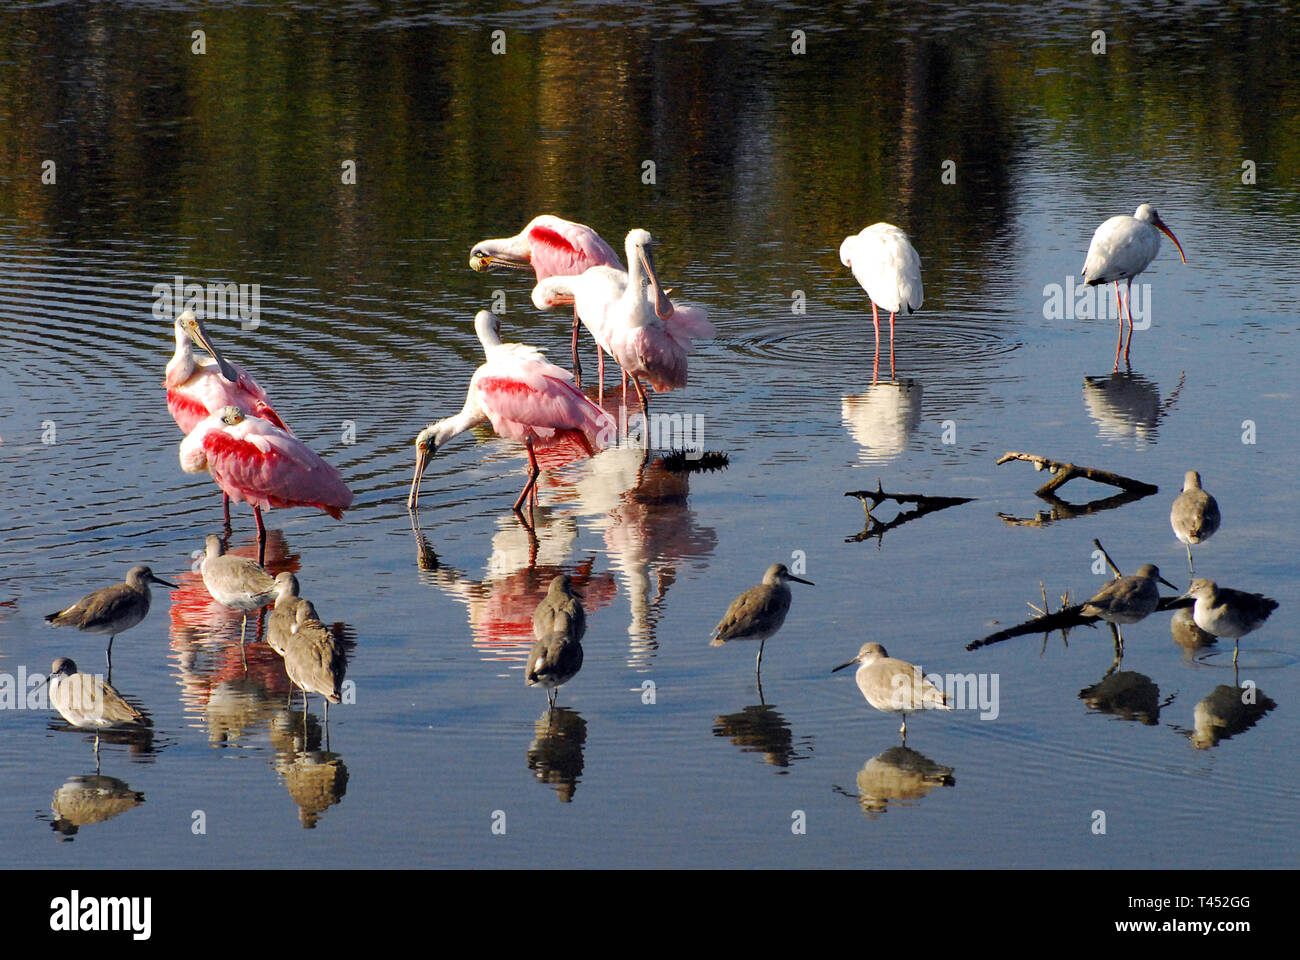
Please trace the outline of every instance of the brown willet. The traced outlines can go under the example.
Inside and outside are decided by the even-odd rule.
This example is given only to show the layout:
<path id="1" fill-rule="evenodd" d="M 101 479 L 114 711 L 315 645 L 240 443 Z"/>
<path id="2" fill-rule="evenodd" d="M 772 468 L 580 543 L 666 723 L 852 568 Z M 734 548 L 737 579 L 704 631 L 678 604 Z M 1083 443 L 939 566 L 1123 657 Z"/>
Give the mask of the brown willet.
<path id="1" fill-rule="evenodd" d="M 760 646 L 756 661 L 756 669 L 761 670 L 761 660 L 766 639 L 778 631 L 785 621 L 790 606 L 792 594 L 787 582 L 793 581 L 813 586 L 812 582 L 791 574 L 785 564 L 773 564 L 766 572 L 761 584 L 744 592 L 733 601 L 722 619 L 714 630 L 710 642 L 710 646 L 719 646 L 734 640 L 760 640 Z"/>
<path id="2" fill-rule="evenodd" d="M 534 637 L 539 640 L 552 633 L 561 632 L 574 641 L 580 641 L 585 632 L 585 612 L 581 602 L 581 596 L 572 589 L 571 578 L 567 575 L 562 574 L 553 578 L 549 585 L 547 594 L 538 605 L 533 616 Z"/>
<path id="3" fill-rule="evenodd" d="M 540 686 L 548 691 L 548 705 L 554 709 L 558 687 L 573 678 L 581 668 L 584 657 L 579 634 L 559 630 L 539 636 L 530 650 L 525 678 L 526 684 L 530 686 Z"/>
<path id="4" fill-rule="evenodd" d="M 250 558 L 227 554 L 220 538 L 210 534 L 206 539 L 206 554 L 201 564 L 202 579 L 211 596 L 221 604 L 239 610 L 243 613 L 240 642 L 244 642 L 248 612 L 259 609 L 273 602 L 276 596 L 275 581 L 261 565 Z"/>
<path id="5" fill-rule="evenodd" d="M 1279 605 L 1276 601 L 1262 595 L 1218 586 L 1211 580 L 1201 578 L 1193 581 L 1184 596 L 1195 599 L 1193 614 L 1196 625 L 1214 636 L 1234 639 L 1233 665 L 1237 663 L 1239 638 L 1259 628 Z"/>
<path id="6" fill-rule="evenodd" d="M 1110 625 L 1114 636 L 1116 657 L 1121 657 L 1123 652 L 1123 639 L 1117 625 L 1139 622 L 1155 611 L 1159 602 L 1158 582 L 1177 589 L 1160 575 L 1158 567 L 1152 564 L 1147 564 L 1140 567 L 1136 575 L 1114 579 L 1081 607 L 1083 615 L 1101 618 Z"/>
<path id="7" fill-rule="evenodd" d="M 862 646 L 857 657 L 831 670 L 836 672 L 856 663 L 860 664 L 854 678 L 862 694 L 871 706 L 884 712 L 900 712 L 903 717 L 900 732 L 905 742 L 907 713 L 925 709 L 939 709 L 952 710 L 945 693 L 924 677 L 921 667 L 903 660 L 889 657 L 884 647 L 880 643 L 868 642 Z"/>
<path id="8" fill-rule="evenodd" d="M 1216 499 L 1202 489 L 1200 474 L 1196 471 L 1186 471 L 1183 491 L 1173 502 L 1170 518 L 1172 527 L 1177 539 L 1186 545 L 1189 571 L 1194 573 L 1190 545 L 1198 544 L 1212 536 L 1220 527 L 1221 515 Z"/>
<path id="9" fill-rule="evenodd" d="M 124 583 L 100 589 L 89 594 L 72 606 L 46 616 L 45 620 L 56 626 L 74 626 L 85 632 L 111 634 L 106 655 L 108 676 L 111 680 L 111 648 L 116 635 L 140 623 L 149 611 L 151 599 L 149 587 L 152 582 L 173 588 L 177 585 L 156 577 L 148 566 L 140 565 L 130 569 Z"/>
<path id="10" fill-rule="evenodd" d="M 298 581 L 292 573 L 285 572 L 274 578 L 276 602 L 267 633 L 268 643 L 282 656 L 289 679 L 303 692 L 305 711 L 308 692 L 319 693 L 325 700 L 325 715 L 328 720 L 328 704 L 341 702 L 342 685 L 346 671 L 346 659 L 341 645 L 333 632 L 321 622 L 312 603 L 298 596 Z"/>
<path id="11" fill-rule="evenodd" d="M 78 672 L 75 662 L 68 658 L 58 658 L 53 662 L 49 679 L 50 702 L 70 725 L 81 728 L 97 728 L 113 726 L 146 725 L 145 717 L 138 711 L 129 705 L 113 687 L 97 676 Z"/>

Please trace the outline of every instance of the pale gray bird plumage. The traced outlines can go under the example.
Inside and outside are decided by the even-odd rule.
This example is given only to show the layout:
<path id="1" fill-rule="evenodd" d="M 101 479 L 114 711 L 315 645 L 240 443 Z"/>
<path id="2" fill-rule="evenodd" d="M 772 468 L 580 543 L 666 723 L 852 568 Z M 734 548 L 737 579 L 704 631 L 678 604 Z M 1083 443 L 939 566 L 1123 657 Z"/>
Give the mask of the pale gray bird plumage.
<path id="1" fill-rule="evenodd" d="M 834 668 L 833 673 L 859 663 L 855 678 L 858 688 L 869 704 L 877 710 L 902 713 L 903 719 L 900 732 L 905 739 L 907 713 L 925 709 L 953 710 L 945 693 L 926 678 L 920 667 L 904 660 L 890 657 L 883 646 L 875 641 L 863 644 L 855 658 Z"/>

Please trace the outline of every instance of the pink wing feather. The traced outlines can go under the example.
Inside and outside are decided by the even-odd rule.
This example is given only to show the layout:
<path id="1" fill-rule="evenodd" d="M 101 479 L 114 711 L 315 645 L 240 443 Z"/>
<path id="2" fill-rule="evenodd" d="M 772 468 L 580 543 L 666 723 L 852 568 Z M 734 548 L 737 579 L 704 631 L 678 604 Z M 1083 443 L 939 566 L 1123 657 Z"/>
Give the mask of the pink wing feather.
<path id="1" fill-rule="evenodd" d="M 525 229 L 530 247 L 530 260 L 539 281 L 551 276 L 568 276 L 581 274 L 592 266 L 605 265 L 622 270 L 622 264 L 616 252 L 590 227 L 548 215 L 536 217 Z"/>
<path id="2" fill-rule="evenodd" d="M 351 505 L 353 496 L 336 469 L 321 458 L 300 441 L 268 421 L 250 417 L 234 428 L 226 428 L 220 422 L 199 428 L 205 431 L 200 441 L 207 460 L 207 468 L 220 487 L 233 499 L 245 501 L 260 508 L 306 506 L 318 507 L 337 518 Z"/>

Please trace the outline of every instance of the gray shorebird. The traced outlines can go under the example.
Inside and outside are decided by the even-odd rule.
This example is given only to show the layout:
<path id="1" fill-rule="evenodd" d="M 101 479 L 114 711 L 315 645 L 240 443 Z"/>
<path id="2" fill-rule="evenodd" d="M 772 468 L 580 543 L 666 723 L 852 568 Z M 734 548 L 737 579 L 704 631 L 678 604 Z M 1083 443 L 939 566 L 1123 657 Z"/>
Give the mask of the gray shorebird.
<path id="1" fill-rule="evenodd" d="M 328 704 L 341 702 L 342 685 L 346 671 L 346 659 L 341 645 L 333 632 L 321 622 L 312 603 L 298 595 L 298 581 L 292 573 L 284 572 L 275 577 L 276 604 L 268 625 L 267 642 L 282 656 L 289 679 L 303 692 L 305 709 L 308 692 L 320 694 L 326 701 L 325 712 L 328 719 Z"/>
<path id="2" fill-rule="evenodd" d="M 1171 525 L 1177 539 L 1186 545 L 1189 571 L 1194 573 L 1190 546 L 1205 541 L 1218 530 L 1222 517 L 1216 499 L 1202 489 L 1200 474 L 1196 471 L 1186 471 L 1183 491 L 1173 502 L 1170 517 Z"/>
<path id="3" fill-rule="evenodd" d="M 1195 599 L 1193 614 L 1196 625 L 1213 636 L 1234 639 L 1233 665 L 1237 663 L 1239 638 L 1259 628 L 1279 605 L 1276 601 L 1262 595 L 1218 586 L 1211 580 L 1201 578 L 1193 581 L 1184 596 Z"/>
<path id="4" fill-rule="evenodd" d="M 761 669 L 761 660 L 766 639 L 778 631 L 785 621 L 790 606 L 792 593 L 788 585 L 789 580 L 813 586 L 812 582 L 791 574 L 784 564 L 775 564 L 767 569 L 761 584 L 744 592 L 733 601 L 713 632 L 710 642 L 710 646 L 719 646 L 734 640 L 760 640 L 760 646 L 756 661 L 756 668 Z"/>
<path id="5" fill-rule="evenodd" d="M 129 705 L 113 687 L 97 676 L 78 672 L 75 662 L 68 658 L 58 658 L 53 662 L 49 678 L 50 702 L 70 725 L 81 728 L 97 728 L 113 726 L 143 726 L 146 721 L 141 713 Z"/>
<path id="6" fill-rule="evenodd" d="M 130 569 L 124 583 L 100 589 L 89 594 L 73 605 L 45 617 L 46 621 L 56 626 L 73 626 L 84 632 L 111 634 L 106 655 L 107 673 L 111 679 L 111 650 L 116 634 L 134 627 L 143 620 L 149 611 L 151 600 L 149 587 L 152 582 L 176 589 L 176 585 L 155 576 L 148 566 L 140 565 Z"/>
<path id="7" fill-rule="evenodd" d="M 538 637 L 529 653 L 525 681 L 528 686 L 540 686 L 548 691 L 548 705 L 554 709 L 558 687 L 573 678 L 581 668 L 584 657 L 579 634 L 557 630 Z"/>
<path id="8" fill-rule="evenodd" d="M 1083 615 L 1101 618 L 1110 625 L 1114 635 L 1116 656 L 1123 656 L 1123 639 L 1117 625 L 1135 623 L 1144 619 L 1157 609 L 1159 601 L 1158 582 L 1177 589 L 1160 575 L 1158 567 L 1152 564 L 1146 564 L 1140 567 L 1136 575 L 1114 579 L 1080 608 Z"/>
<path id="9" fill-rule="evenodd" d="M 900 733 L 905 741 L 907 713 L 925 709 L 939 709 L 952 710 L 945 693 L 924 677 L 921 667 L 903 660 L 889 657 L 884 647 L 880 643 L 868 642 L 863 645 L 855 658 L 833 669 L 832 673 L 859 663 L 855 678 L 860 691 L 869 704 L 877 710 L 901 713 L 903 718 Z"/>
<path id="10" fill-rule="evenodd" d="M 556 632 L 561 632 L 574 641 L 580 641 L 585 632 L 585 612 L 581 602 L 581 596 L 572 589 L 571 577 L 562 574 L 553 578 L 549 585 L 547 594 L 538 605 L 533 616 L 534 637 L 539 639 Z"/>
<path id="11" fill-rule="evenodd" d="M 206 555 L 201 564 L 202 579 L 211 596 L 221 604 L 239 610 L 244 614 L 241 629 L 241 646 L 244 641 L 248 613 L 266 606 L 276 599 L 275 579 L 258 563 L 250 558 L 227 554 L 220 538 L 210 534 L 206 539 Z"/>

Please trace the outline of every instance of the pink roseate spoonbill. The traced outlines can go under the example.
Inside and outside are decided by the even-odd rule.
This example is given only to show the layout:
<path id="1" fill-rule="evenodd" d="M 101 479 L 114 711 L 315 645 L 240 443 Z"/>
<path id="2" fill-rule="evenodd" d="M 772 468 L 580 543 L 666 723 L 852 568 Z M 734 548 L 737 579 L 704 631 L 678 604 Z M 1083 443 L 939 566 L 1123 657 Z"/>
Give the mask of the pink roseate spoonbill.
<path id="1" fill-rule="evenodd" d="M 174 320 L 176 351 L 166 367 L 165 383 L 169 411 L 184 434 L 188 435 L 199 422 L 231 405 L 235 406 L 247 413 L 266 419 L 287 432 L 292 432 L 270 405 L 266 392 L 245 369 L 227 360 L 211 341 L 204 326 L 192 311 L 186 310 Z M 207 350 L 211 358 L 194 356 L 195 343 Z M 229 496 L 223 493 L 223 505 L 226 521 L 229 525 Z"/>
<path id="2" fill-rule="evenodd" d="M 1181 244 L 1150 203 L 1142 203 L 1132 216 L 1123 215 L 1112 217 L 1099 226 L 1093 235 L 1081 273 L 1088 286 L 1114 282 L 1120 323 L 1114 370 L 1118 370 L 1121 340 L 1124 342 L 1124 360 L 1128 362 L 1133 326 L 1131 307 L 1131 280 L 1146 269 L 1159 252 L 1161 231 L 1175 243 L 1184 264 L 1186 260 Z M 1118 282 L 1122 279 L 1127 281 L 1127 291 L 1129 328 L 1128 339 L 1124 341 L 1124 326 Z"/>
<path id="3" fill-rule="evenodd" d="M 686 386 L 688 374 L 687 358 L 695 339 L 711 338 L 715 331 L 702 308 L 678 305 L 669 299 L 658 278 L 652 254 L 653 238 L 644 228 L 631 230 L 625 240 L 629 271 L 623 281 L 608 268 L 596 267 L 577 277 L 553 277 L 539 283 L 533 292 L 533 303 L 541 309 L 560 301 L 561 296 L 572 295 L 579 316 L 598 340 L 607 339 L 609 350 L 636 387 L 643 415 L 648 414 L 648 401 L 639 379 L 644 376 L 656 393 Z"/>
<path id="4" fill-rule="evenodd" d="M 845 238 L 840 247 L 840 261 L 850 269 L 871 300 L 876 344 L 873 368 L 873 382 L 877 375 L 879 362 L 879 326 L 878 307 L 890 312 L 890 374 L 894 376 L 894 317 L 905 309 L 910 316 L 923 305 L 923 292 L 920 258 L 904 231 L 890 224 L 881 222 L 864 228 L 859 234 Z"/>
<path id="5" fill-rule="evenodd" d="M 235 502 L 246 501 L 253 507 L 258 529 L 259 563 L 263 560 L 266 533 L 261 514 L 262 509 L 305 506 L 316 507 L 341 520 L 342 511 L 350 507 L 354 496 L 335 469 L 294 436 L 268 420 L 244 412 L 232 404 L 199 423 L 180 445 L 180 464 L 185 473 L 197 473 L 207 470 L 225 493 Z"/>
<path id="6" fill-rule="evenodd" d="M 613 418 L 590 401 L 573 385 L 571 373 L 546 361 L 540 349 L 524 344 L 501 342 L 499 318 L 487 311 L 478 311 L 474 324 L 487 359 L 472 375 L 464 407 L 459 414 L 430 424 L 416 436 L 416 466 L 408 498 L 408 511 L 416 508 L 422 477 L 435 452 L 453 438 L 476 425 L 489 421 L 500 436 L 525 442 L 530 462 L 529 478 L 513 507 L 516 513 L 535 487 L 540 470 L 533 448 L 535 441 L 552 442 L 572 437 L 591 454 L 611 441 L 616 429 Z"/>
<path id="7" fill-rule="evenodd" d="M 514 237 L 484 240 L 474 246 L 470 256 L 470 267 L 479 272 L 496 267 L 512 269 L 533 269 L 538 282 L 552 276 L 578 275 L 595 266 L 606 266 L 622 271 L 622 265 L 615 251 L 591 227 L 549 215 L 541 215 L 530 221 L 520 233 Z M 576 385 L 581 389 L 581 367 L 577 349 L 579 317 L 575 307 L 572 334 L 572 355 Z M 603 386 L 603 353 L 597 353 Z"/>

